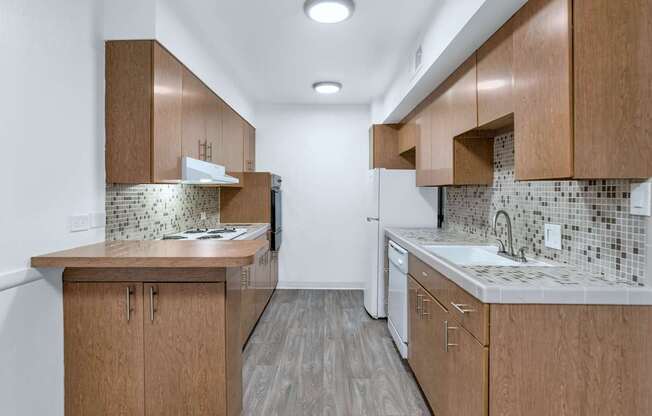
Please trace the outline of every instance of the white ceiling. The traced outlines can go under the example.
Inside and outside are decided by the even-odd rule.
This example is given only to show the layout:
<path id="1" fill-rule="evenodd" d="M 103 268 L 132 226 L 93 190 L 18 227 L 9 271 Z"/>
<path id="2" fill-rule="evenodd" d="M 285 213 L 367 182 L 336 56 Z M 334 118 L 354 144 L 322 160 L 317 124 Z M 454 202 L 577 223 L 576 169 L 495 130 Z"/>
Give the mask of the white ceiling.
<path id="1" fill-rule="evenodd" d="M 408 65 L 411 45 L 415 44 L 422 29 L 435 11 L 437 0 L 356 0 L 356 10 L 352 18 L 342 23 L 329 25 L 315 22 L 307 18 L 303 11 L 303 0 L 196 0 L 192 2 L 166 2 L 199 32 L 207 45 L 240 85 L 255 101 L 266 103 L 368 103 L 384 93 L 400 67 Z M 315 81 L 332 80 L 342 82 L 344 86 L 342 92 L 334 96 L 319 96 L 310 87 Z"/>

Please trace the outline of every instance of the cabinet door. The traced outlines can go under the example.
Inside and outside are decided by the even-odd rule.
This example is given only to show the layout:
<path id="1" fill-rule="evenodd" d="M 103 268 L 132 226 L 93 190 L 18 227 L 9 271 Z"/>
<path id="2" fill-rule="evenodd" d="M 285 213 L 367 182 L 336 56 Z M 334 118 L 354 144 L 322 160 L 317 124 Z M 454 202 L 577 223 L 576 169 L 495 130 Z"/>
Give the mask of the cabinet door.
<path id="1" fill-rule="evenodd" d="M 255 171 L 255 130 L 252 126 L 245 122 L 245 132 L 244 149 L 244 153 L 245 157 L 244 164 L 245 171 L 250 172 Z"/>
<path id="2" fill-rule="evenodd" d="M 222 109 L 223 107 L 220 99 L 210 90 L 206 87 L 205 92 L 205 108 L 206 136 L 206 157 L 207 161 L 218 164 L 223 164 L 222 157 L 222 149 L 223 145 L 222 136 Z"/>
<path id="3" fill-rule="evenodd" d="M 477 83 L 476 60 L 476 55 L 475 53 L 456 69 L 447 82 L 449 86 L 447 93 L 449 105 L 447 123 L 451 141 L 453 137 L 477 128 Z"/>
<path id="4" fill-rule="evenodd" d="M 449 89 L 444 93 L 436 98 L 430 108 L 431 116 L 431 174 L 430 185 L 450 185 L 454 183 L 454 168 L 453 139 L 451 117 L 451 90 Z"/>
<path id="5" fill-rule="evenodd" d="M 472 416 L 486 416 L 488 412 L 488 348 L 483 346 L 469 333 L 454 322 L 449 322 L 449 328 L 458 328 L 449 330 L 448 340 L 451 345 L 448 349 L 448 353 L 444 357 L 448 364 L 448 372 L 446 394 L 448 400 L 446 411 L 438 414 L 453 416 L 461 415 Z"/>
<path id="6" fill-rule="evenodd" d="M 275 290 L 278 284 L 279 276 L 279 253 L 277 252 L 271 252 L 272 261 L 271 270 L 272 268 L 271 274 L 272 272 L 272 293 L 274 289 Z"/>
<path id="7" fill-rule="evenodd" d="M 154 416 L 177 415 L 226 415 L 225 355 L 225 283 L 162 283 L 158 284 L 145 284 L 146 312 L 144 328 L 145 348 L 145 392 L 146 414 Z"/>
<path id="8" fill-rule="evenodd" d="M 181 159 L 182 149 L 181 140 L 182 118 L 182 91 L 183 67 L 175 58 L 160 45 L 154 41 L 153 46 L 153 75 L 154 85 L 152 137 L 152 171 L 153 183 L 168 182 L 181 180 Z"/>
<path id="9" fill-rule="evenodd" d="M 498 122 L 514 113 L 513 93 L 513 54 L 512 19 L 501 27 L 477 52 L 477 83 L 478 105 L 478 125 L 492 128 L 501 126 Z"/>
<path id="10" fill-rule="evenodd" d="M 566 178 L 573 176 L 573 157 L 571 76 L 572 72 L 571 0 L 529 0 L 514 16 L 514 81 L 515 119 L 515 175 L 517 180 L 528 180 Z"/>
<path id="11" fill-rule="evenodd" d="M 224 164 L 228 172 L 243 172 L 244 150 L 244 122 L 236 112 L 227 105 L 223 106 L 223 144 Z"/>
<path id="12" fill-rule="evenodd" d="M 408 287 L 408 309 L 409 313 L 408 342 L 408 362 L 414 373 L 435 415 L 443 414 L 447 407 L 447 359 L 444 344 L 445 340 L 443 326 L 447 318 L 447 311 L 419 285 L 413 278 L 409 276 Z"/>
<path id="13" fill-rule="evenodd" d="M 416 148 L 416 124 L 414 120 L 412 120 L 400 128 L 399 133 L 399 150 L 400 155 Z"/>
<path id="14" fill-rule="evenodd" d="M 203 159 L 203 150 L 200 154 L 200 147 L 206 140 L 205 107 L 206 98 L 205 87 L 199 79 L 188 70 L 184 68 L 183 73 L 182 130 L 182 156 L 190 157 L 196 159 Z"/>
<path id="15" fill-rule="evenodd" d="M 113 283 L 82 283 L 64 282 L 63 287 L 64 319 L 65 415 L 144 415 L 143 309 L 143 284 Z"/>
<path id="16" fill-rule="evenodd" d="M 241 299 L 241 340 L 243 347 L 247 340 L 256 321 L 256 290 L 252 283 L 254 283 L 253 279 L 255 271 L 255 264 L 243 268 L 243 273 Z"/>
<path id="17" fill-rule="evenodd" d="M 431 105 L 422 110 L 414 119 L 415 129 L 416 155 L 415 153 L 416 171 L 416 180 L 417 186 L 430 186 L 432 183 L 432 153 L 431 120 L 432 114 Z"/>
<path id="18" fill-rule="evenodd" d="M 579 178 L 649 178 L 652 174 L 652 110 L 652 12 L 652 3 L 648 0 L 574 0 L 573 4 L 574 46 L 574 112 L 575 156 L 574 177 Z"/>

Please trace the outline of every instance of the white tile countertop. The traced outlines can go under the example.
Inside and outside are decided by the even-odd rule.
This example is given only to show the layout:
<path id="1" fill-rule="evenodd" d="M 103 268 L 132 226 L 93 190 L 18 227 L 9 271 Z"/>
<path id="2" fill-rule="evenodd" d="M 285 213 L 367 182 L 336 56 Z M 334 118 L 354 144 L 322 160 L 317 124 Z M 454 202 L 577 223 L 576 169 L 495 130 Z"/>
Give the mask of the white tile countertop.
<path id="1" fill-rule="evenodd" d="M 423 246 L 432 245 L 493 245 L 492 240 L 455 231 L 435 229 L 425 229 L 385 228 L 385 235 L 425 263 L 445 276 L 484 303 L 523 304 L 587 304 L 634 305 L 652 305 L 652 286 L 602 275 L 598 275 L 584 271 L 570 265 L 557 263 L 547 260 L 535 259 L 548 263 L 550 267 L 525 266 L 461 266 L 450 262 L 426 250 Z"/>

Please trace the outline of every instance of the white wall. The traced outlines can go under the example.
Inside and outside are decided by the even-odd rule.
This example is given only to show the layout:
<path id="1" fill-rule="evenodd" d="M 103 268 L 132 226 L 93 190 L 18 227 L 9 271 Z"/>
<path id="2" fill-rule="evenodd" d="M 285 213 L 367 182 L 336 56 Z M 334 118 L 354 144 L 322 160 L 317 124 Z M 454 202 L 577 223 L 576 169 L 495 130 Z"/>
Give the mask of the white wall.
<path id="1" fill-rule="evenodd" d="M 255 125 L 254 106 L 244 85 L 238 81 L 237 70 L 223 56 L 215 39 L 224 35 L 218 29 L 215 17 L 219 15 L 219 4 L 212 0 L 193 0 L 192 5 L 176 0 L 102 0 L 104 4 L 105 27 L 105 39 L 111 40 L 122 39 L 156 39 L 168 49 L 226 102 L 248 121 Z"/>
<path id="2" fill-rule="evenodd" d="M 406 65 L 402 67 L 384 93 L 372 103 L 372 118 L 375 123 L 399 122 L 420 102 L 425 98 L 520 8 L 528 0 L 440 0 L 429 24 L 424 29 L 419 39 L 408 49 L 409 53 L 405 58 Z M 416 74 L 410 64 L 414 53 L 420 44 L 422 48 L 422 66 Z"/>
<path id="3" fill-rule="evenodd" d="M 364 204 L 368 163 L 368 131 L 370 119 L 368 106 L 272 105 L 257 107 L 257 140 L 256 147 L 257 169 L 282 175 L 283 181 L 283 241 L 280 254 L 280 288 L 363 288 L 366 274 Z"/>
<path id="4" fill-rule="evenodd" d="M 1 0 L 0 5 L 0 43 L 3 56 L 0 68 L 0 118 L 2 149 L 0 153 L 0 177 L 2 181 L 2 202 L 0 206 L 0 226 L 3 236 L 0 240 L 0 413 L 4 415 L 63 415 L 63 336 L 60 273 L 50 272 L 42 279 L 40 273 L 28 269 L 30 256 L 103 240 L 103 229 L 73 234 L 68 232 L 68 215 L 104 210 L 104 61 L 102 7 L 98 1 L 72 0 L 54 2 L 45 0 Z"/>

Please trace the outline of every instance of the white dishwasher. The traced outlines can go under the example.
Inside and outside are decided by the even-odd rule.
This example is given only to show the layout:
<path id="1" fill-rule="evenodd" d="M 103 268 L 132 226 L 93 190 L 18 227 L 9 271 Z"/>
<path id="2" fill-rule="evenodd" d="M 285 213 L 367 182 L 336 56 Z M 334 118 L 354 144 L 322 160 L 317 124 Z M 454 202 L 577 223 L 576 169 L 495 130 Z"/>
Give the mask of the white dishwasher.
<path id="1" fill-rule="evenodd" d="M 408 252 L 390 239 L 388 248 L 389 270 L 388 299 L 388 327 L 391 335 L 402 357 L 406 359 L 408 356 L 408 340 L 407 336 L 408 318 L 407 299 L 408 293 L 408 283 L 407 279 L 408 267 Z"/>

